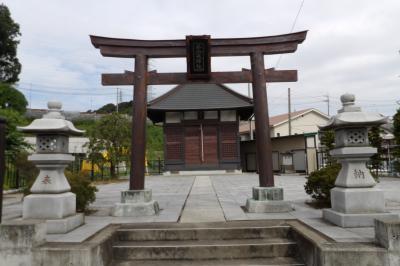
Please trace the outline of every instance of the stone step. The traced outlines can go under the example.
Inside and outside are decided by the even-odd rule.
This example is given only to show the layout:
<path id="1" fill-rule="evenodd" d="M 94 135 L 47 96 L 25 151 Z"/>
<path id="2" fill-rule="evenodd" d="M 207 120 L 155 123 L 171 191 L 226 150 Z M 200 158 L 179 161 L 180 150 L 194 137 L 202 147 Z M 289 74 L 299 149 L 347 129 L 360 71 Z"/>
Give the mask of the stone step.
<path id="1" fill-rule="evenodd" d="M 243 239 L 277 238 L 290 238 L 291 230 L 289 226 L 274 226 L 270 227 L 246 227 L 224 228 L 211 228 L 207 227 L 203 228 L 173 228 L 151 229 L 121 229 L 117 230 L 117 240 L 122 241 L 150 241 L 173 240 L 220 240 Z"/>
<path id="2" fill-rule="evenodd" d="M 294 257 L 297 253 L 297 247 L 296 243 L 284 238 L 268 239 L 246 239 L 224 240 L 199 240 L 177 241 L 125 241 L 113 243 L 113 258 L 117 260 L 160 260 L 177 259 L 181 260 L 216 259 L 237 259 L 260 258 L 285 257 Z"/>
<path id="3" fill-rule="evenodd" d="M 222 260 L 146 260 L 124 261 L 114 261 L 110 264 L 113 266 L 135 266 L 139 265 L 144 266 L 201 266 L 228 266 L 232 265 L 251 266 L 305 266 L 305 264 L 298 260 L 294 258 L 290 257 L 277 257 L 275 258 L 267 258 L 245 259 L 229 260 L 230 259 Z"/>

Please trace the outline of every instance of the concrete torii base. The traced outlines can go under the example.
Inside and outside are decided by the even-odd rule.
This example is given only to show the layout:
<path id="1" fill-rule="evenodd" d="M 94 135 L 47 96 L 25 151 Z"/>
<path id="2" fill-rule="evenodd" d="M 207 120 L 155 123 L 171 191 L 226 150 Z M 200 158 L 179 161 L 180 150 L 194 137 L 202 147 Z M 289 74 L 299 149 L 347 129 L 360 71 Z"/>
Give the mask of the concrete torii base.
<path id="1" fill-rule="evenodd" d="M 152 215 L 156 215 L 160 212 L 159 206 L 157 201 L 152 200 L 152 190 L 148 189 L 143 190 L 130 190 L 121 192 L 121 203 L 116 203 L 112 211 L 113 216 L 124 217 L 141 216 Z"/>
<path id="2" fill-rule="evenodd" d="M 246 200 L 246 208 L 249 213 L 276 213 L 289 212 L 293 210 L 293 208 L 289 202 L 283 200 L 283 188 L 275 187 L 253 187 L 253 197 Z"/>

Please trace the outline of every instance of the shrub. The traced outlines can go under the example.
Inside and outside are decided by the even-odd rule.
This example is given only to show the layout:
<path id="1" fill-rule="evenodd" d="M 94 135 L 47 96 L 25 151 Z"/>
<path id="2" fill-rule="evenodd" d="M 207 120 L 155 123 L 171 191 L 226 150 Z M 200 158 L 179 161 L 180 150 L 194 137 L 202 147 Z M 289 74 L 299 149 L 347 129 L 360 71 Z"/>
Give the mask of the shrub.
<path id="1" fill-rule="evenodd" d="M 315 171 L 310 174 L 306 183 L 304 187 L 307 194 L 308 194 L 319 203 L 325 205 L 330 205 L 330 191 L 334 186 L 335 181 L 338 174 L 341 168 L 340 164 L 335 163 L 318 170 Z"/>
<path id="2" fill-rule="evenodd" d="M 66 172 L 66 176 L 71 187 L 71 192 L 76 194 L 76 207 L 78 212 L 85 212 L 89 204 L 95 201 L 96 197 L 97 188 L 91 184 L 89 177 L 81 172 L 77 173 Z"/>

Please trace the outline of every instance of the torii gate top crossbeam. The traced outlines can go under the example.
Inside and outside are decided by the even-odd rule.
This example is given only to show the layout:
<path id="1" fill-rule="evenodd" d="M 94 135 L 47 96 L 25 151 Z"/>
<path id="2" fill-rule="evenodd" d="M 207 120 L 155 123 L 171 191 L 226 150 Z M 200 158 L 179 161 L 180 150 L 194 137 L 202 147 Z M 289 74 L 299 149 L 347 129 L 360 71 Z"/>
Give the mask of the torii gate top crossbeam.
<path id="1" fill-rule="evenodd" d="M 245 38 L 210 39 L 210 50 L 211 56 L 241 56 L 248 55 L 252 53 L 273 54 L 291 53 L 296 51 L 297 45 L 303 42 L 306 37 L 307 31 L 273 36 Z M 139 54 L 145 55 L 151 58 L 162 58 L 183 57 L 187 57 L 186 44 L 186 40 L 142 40 L 132 39 L 110 38 L 90 35 L 91 41 L 95 47 L 100 49 L 101 55 L 109 57 L 117 57 L 132 58 Z"/>

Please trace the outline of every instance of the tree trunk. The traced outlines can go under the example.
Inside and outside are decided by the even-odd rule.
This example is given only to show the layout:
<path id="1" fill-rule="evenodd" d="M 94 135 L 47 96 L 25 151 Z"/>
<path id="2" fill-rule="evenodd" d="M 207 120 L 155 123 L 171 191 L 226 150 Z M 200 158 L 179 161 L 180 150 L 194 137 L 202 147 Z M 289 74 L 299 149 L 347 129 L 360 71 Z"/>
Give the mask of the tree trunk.
<path id="1" fill-rule="evenodd" d="M 91 179 L 93 182 L 94 178 L 94 163 L 92 159 L 91 161 Z"/>
<path id="2" fill-rule="evenodd" d="M 110 162 L 110 172 L 111 178 L 115 178 L 116 177 L 115 168 L 115 164 L 112 162 Z"/>

